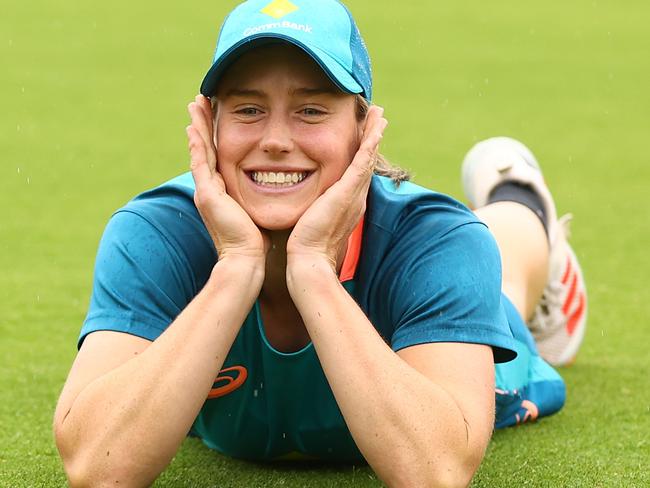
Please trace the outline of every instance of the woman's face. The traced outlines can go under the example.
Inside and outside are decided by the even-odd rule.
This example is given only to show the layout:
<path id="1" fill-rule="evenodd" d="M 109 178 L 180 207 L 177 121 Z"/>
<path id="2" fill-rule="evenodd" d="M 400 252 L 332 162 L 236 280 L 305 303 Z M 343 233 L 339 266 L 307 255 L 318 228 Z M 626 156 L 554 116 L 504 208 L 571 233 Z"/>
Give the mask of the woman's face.
<path id="1" fill-rule="evenodd" d="M 293 227 L 309 206 L 326 190 L 339 179 L 352 160 L 359 146 L 361 135 L 361 124 L 357 121 L 355 96 L 340 92 L 310 57 L 297 47 L 277 44 L 255 49 L 245 54 L 234 63 L 223 77 L 218 90 L 218 117 L 216 128 L 218 167 L 224 179 L 228 194 L 238 202 L 258 226 L 270 230 L 279 230 Z"/>

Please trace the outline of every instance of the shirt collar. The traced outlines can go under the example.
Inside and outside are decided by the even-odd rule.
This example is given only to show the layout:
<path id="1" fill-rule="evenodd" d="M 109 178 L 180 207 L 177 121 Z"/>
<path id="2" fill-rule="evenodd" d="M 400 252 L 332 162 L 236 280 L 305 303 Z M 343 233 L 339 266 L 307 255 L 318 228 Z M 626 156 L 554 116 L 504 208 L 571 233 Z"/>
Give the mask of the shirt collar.
<path id="1" fill-rule="evenodd" d="M 364 216 L 362 216 L 359 222 L 349 237 L 347 248 L 343 263 L 339 276 L 339 281 L 342 283 L 353 279 L 357 268 L 360 256 L 362 242 L 363 236 Z"/>

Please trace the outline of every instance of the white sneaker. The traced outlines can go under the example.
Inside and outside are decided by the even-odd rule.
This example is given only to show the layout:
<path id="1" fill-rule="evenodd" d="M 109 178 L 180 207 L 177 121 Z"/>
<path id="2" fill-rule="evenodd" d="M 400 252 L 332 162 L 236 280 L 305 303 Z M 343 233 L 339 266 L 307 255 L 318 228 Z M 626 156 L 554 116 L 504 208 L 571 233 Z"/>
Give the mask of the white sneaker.
<path id="1" fill-rule="evenodd" d="M 584 336 L 587 318 L 587 292 L 581 268 L 577 259 L 567 240 L 569 233 L 569 223 L 572 217 L 569 213 L 560 219 L 556 239 L 551 247 L 549 259 L 549 277 L 541 299 L 528 326 L 534 336 L 540 355 L 549 363 L 556 366 L 568 365 L 574 361 Z"/>
<path id="2" fill-rule="evenodd" d="M 582 341 L 586 327 L 587 309 L 586 287 L 578 260 L 568 243 L 568 226 L 571 216 L 567 215 L 558 221 L 555 204 L 543 177 L 539 164 L 529 149 L 519 141 L 506 137 L 495 137 L 477 143 L 465 156 L 462 166 L 462 184 L 471 208 L 478 208 L 486 205 L 493 189 L 502 182 L 511 181 L 530 186 L 542 200 L 545 212 L 550 246 L 548 281 L 542 297 L 528 326 L 534 336 L 540 355 L 552 365 L 563 365 L 571 363 L 575 357 Z"/>
<path id="3" fill-rule="evenodd" d="M 544 207 L 548 228 L 549 242 L 553 244 L 557 231 L 557 217 L 556 208 L 552 197 L 544 180 L 539 164 L 529 149 L 519 141 L 508 137 L 495 137 L 477 143 L 466 155 L 462 164 L 462 184 L 470 206 L 474 209 L 487 205 L 490 194 L 495 187 L 502 182 L 511 181 L 529 185 L 541 199 Z"/>

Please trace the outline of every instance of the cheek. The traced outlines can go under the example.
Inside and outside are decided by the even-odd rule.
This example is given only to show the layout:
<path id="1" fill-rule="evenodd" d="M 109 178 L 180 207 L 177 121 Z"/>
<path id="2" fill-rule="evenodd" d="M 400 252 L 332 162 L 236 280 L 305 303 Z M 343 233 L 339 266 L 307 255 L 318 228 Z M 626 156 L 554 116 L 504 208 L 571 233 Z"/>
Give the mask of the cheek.
<path id="1" fill-rule="evenodd" d="M 328 173 L 335 173 L 339 175 L 334 178 L 338 179 L 349 165 L 358 149 L 359 145 L 356 128 L 348 130 L 336 127 L 331 130 L 313 130 L 307 129 L 302 132 L 301 137 L 303 150 L 309 158 L 320 163 Z"/>
<path id="2" fill-rule="evenodd" d="M 242 160 L 249 149 L 249 144 L 246 144 L 246 139 L 240 131 L 219 129 L 216 137 L 217 143 L 217 169 L 225 178 L 227 174 L 235 172 L 238 164 Z"/>

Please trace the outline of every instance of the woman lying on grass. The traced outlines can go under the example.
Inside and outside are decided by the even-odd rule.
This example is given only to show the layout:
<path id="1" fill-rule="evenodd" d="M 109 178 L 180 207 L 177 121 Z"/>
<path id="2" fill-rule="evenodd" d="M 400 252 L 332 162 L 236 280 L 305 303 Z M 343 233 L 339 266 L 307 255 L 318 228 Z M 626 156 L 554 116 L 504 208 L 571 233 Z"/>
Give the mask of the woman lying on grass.
<path id="1" fill-rule="evenodd" d="M 238 6 L 224 22 L 212 66 L 189 110 L 192 122 L 188 129 L 192 171 L 138 196 L 110 218 L 99 248 L 90 308 L 79 339 L 79 351 L 60 398 L 54 421 L 56 439 L 71 486 L 147 486 L 165 469 L 189 432 L 226 456 L 259 460 L 299 457 L 367 462 L 388 486 L 467 486 L 483 457 L 493 428 L 517 424 L 559 411 L 564 401 L 564 381 L 539 355 L 524 319 L 539 336 L 538 348 L 549 361 L 562 365 L 575 355 L 584 330 L 585 292 L 582 277 L 534 157 L 521 143 L 503 137 L 482 142 L 469 153 L 463 165 L 465 187 L 476 214 L 449 197 L 406 182 L 404 172 L 389 165 L 377 152 L 386 124 L 381 108 L 371 105 L 371 62 L 349 11 L 336 0 L 250 1 Z"/>

